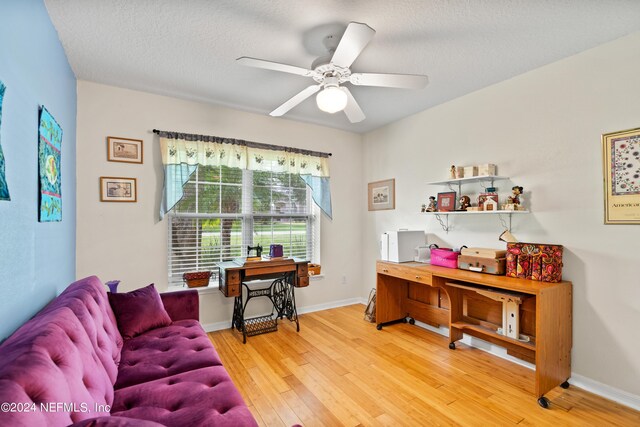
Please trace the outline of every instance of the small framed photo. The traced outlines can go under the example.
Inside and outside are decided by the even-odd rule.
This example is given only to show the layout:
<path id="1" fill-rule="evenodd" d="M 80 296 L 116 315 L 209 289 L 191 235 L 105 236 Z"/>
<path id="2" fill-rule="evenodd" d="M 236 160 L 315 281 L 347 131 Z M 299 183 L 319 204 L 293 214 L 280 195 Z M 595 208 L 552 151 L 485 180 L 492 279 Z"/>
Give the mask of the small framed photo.
<path id="1" fill-rule="evenodd" d="M 456 192 L 444 192 L 438 193 L 437 200 L 437 206 L 438 212 L 450 212 L 455 210 L 456 202 Z"/>
<path id="2" fill-rule="evenodd" d="M 108 161 L 117 162 L 136 163 L 143 164 L 143 141 L 141 140 L 107 136 Z"/>
<path id="3" fill-rule="evenodd" d="M 100 177 L 100 197 L 102 202 L 137 202 L 137 183 L 136 178 L 112 177 Z"/>
<path id="4" fill-rule="evenodd" d="M 386 180 L 368 183 L 368 211 L 385 210 L 390 210 L 395 209 L 395 179 Z"/>

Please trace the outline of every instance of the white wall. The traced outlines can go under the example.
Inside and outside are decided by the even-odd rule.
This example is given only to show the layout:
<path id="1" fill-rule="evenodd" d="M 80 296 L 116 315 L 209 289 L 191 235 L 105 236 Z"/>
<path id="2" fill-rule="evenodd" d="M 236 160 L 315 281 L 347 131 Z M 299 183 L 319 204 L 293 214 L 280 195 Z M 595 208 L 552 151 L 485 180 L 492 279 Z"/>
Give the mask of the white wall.
<path id="1" fill-rule="evenodd" d="M 127 291 L 154 282 L 160 291 L 167 290 L 167 220 L 158 221 L 158 213 L 163 181 L 163 173 L 157 137 L 150 132 L 155 128 L 174 131 L 221 136 L 334 153 L 330 161 L 333 208 L 333 221 L 322 215 L 321 230 L 321 257 L 324 279 L 312 281 L 310 286 L 295 293 L 299 308 L 359 297 L 362 289 L 359 274 L 361 270 L 361 208 L 367 194 L 362 190 L 362 144 L 360 135 L 319 126 L 280 119 L 83 81 L 78 81 L 77 188 L 77 276 L 98 275 L 102 280 L 121 279 L 120 289 Z M 134 177 L 138 179 L 138 203 L 102 203 L 99 199 L 99 176 Z M 118 136 L 144 140 L 144 165 L 106 162 L 106 136 Z M 224 297 L 217 291 L 201 295 L 201 322 L 205 324 L 230 321 L 233 299 Z"/>
<path id="2" fill-rule="evenodd" d="M 363 294 L 375 283 L 374 264 L 377 257 L 377 238 L 381 232 L 402 227 L 427 230 L 429 241 L 455 246 L 505 247 L 496 239 L 503 229 L 496 217 L 451 217 L 452 230 L 446 235 L 434 218 L 419 214 L 420 205 L 445 188 L 427 186 L 426 182 L 447 179 L 450 164 L 465 165 L 490 162 L 499 165 L 499 175 L 511 176 L 513 180 L 497 183 L 499 193 L 506 196 L 515 184 L 524 186 L 527 204 L 534 213 L 513 218 L 513 234 L 523 241 L 561 244 L 565 246 L 564 278 L 574 283 L 573 338 L 572 372 L 640 396 L 640 273 L 640 225 L 603 225 L 603 206 L 601 134 L 640 126 L 640 74 L 640 32 L 627 37 L 582 53 L 460 98 L 394 123 L 364 136 L 365 182 L 395 177 L 396 181 L 396 211 L 367 212 L 364 231 Z"/>

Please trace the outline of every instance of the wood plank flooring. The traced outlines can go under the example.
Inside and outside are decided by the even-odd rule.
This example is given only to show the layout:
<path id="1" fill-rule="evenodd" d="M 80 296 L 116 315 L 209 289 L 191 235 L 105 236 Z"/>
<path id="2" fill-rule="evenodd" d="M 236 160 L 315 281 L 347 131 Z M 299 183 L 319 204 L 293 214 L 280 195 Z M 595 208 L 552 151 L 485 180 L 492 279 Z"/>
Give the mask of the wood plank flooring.
<path id="1" fill-rule="evenodd" d="M 448 339 L 418 327 L 405 324 L 392 325 L 378 332 L 374 325 L 363 320 L 364 305 L 354 305 L 300 316 L 301 331 L 296 333 L 294 324 L 287 321 L 279 322 L 279 331 L 249 338 L 245 346 L 240 333 L 227 330 L 214 332 L 209 334 L 225 366 L 259 424 L 266 426 L 290 426 L 297 423 L 307 426 L 421 426 L 440 425 L 491 426 L 495 425 L 552 426 L 640 426 L 640 413 L 572 386 L 567 391 L 558 387 L 548 394 L 552 406 L 546 410 L 539 407 L 533 395 L 534 377 L 531 370 L 460 343 L 454 352 L 447 348 Z"/>

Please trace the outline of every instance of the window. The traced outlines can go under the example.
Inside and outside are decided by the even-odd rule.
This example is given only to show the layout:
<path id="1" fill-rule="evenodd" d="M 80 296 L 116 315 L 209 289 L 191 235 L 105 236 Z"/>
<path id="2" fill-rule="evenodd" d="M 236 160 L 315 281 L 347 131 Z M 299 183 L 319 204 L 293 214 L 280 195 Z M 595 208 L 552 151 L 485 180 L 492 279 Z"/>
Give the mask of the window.
<path id="1" fill-rule="evenodd" d="M 299 257 L 313 260 L 314 256 L 318 222 L 311 201 L 311 192 L 299 175 L 261 171 L 244 170 L 222 166 L 199 166 L 184 188 L 184 196 L 169 216 L 169 285 L 181 285 L 183 272 L 212 269 L 219 262 L 246 255 L 246 247 L 260 244 L 267 254 L 270 244 L 282 244 L 285 256 Z"/>

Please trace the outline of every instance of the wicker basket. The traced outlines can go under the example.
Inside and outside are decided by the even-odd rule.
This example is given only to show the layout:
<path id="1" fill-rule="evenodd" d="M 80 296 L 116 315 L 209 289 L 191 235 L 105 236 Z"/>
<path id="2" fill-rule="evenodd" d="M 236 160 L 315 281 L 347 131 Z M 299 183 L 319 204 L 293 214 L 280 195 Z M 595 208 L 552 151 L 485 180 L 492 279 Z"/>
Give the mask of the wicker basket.
<path id="1" fill-rule="evenodd" d="M 202 272 L 188 272 L 183 274 L 183 280 L 189 288 L 199 287 L 203 287 L 208 286 L 210 279 L 211 275 L 211 271 L 204 271 Z"/>
<path id="2" fill-rule="evenodd" d="M 309 263 L 308 266 L 308 274 L 311 275 L 319 275 L 321 272 L 321 265 L 317 264 Z"/>

